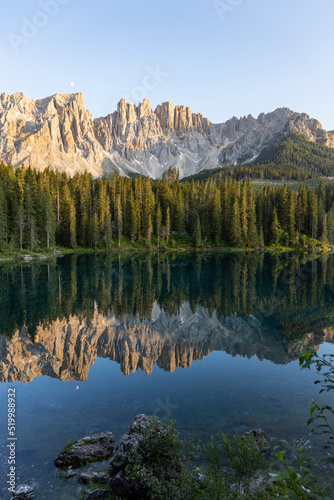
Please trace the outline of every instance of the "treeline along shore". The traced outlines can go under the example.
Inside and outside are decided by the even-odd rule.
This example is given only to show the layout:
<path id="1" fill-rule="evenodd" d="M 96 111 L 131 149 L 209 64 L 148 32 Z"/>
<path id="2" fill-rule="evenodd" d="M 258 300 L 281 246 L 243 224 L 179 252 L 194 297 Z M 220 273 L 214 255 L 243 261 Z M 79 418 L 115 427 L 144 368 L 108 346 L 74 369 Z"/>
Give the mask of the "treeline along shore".
<path id="1" fill-rule="evenodd" d="M 0 252 L 6 253 L 25 249 L 31 251 L 59 246 L 74 249 L 78 247 L 105 249 L 125 246 L 157 248 L 210 245 L 218 248 L 222 247 L 251 248 L 280 245 L 295 248 L 326 246 L 334 243 L 334 185 L 321 182 L 314 191 L 302 184 L 297 194 L 286 185 L 260 187 L 256 193 L 250 179 L 236 181 L 222 174 L 202 181 L 180 181 L 178 171 L 171 169 L 164 173 L 162 179 L 154 180 L 140 176 L 126 179 L 115 172 L 112 178 L 93 178 L 89 173 L 72 177 L 46 169 L 42 172 L 22 166 L 18 169 L 2 164 L 0 168 Z"/>

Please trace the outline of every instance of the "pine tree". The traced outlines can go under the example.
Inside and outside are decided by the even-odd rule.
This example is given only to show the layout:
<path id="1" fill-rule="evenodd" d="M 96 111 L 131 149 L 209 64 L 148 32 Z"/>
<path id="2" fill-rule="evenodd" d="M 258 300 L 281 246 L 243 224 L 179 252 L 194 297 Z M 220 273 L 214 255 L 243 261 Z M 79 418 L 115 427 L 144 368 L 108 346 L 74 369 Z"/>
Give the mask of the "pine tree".
<path id="1" fill-rule="evenodd" d="M 274 208 L 272 221 L 271 228 L 271 241 L 276 245 L 278 245 L 280 241 L 280 234 L 281 230 L 280 229 L 280 225 L 277 214 L 276 208 Z"/>
<path id="2" fill-rule="evenodd" d="M 169 207 L 167 207 L 166 218 L 166 224 L 165 228 L 166 242 L 168 246 L 169 240 L 171 227 L 170 220 L 170 211 Z"/>
<path id="3" fill-rule="evenodd" d="M 327 215 L 327 222 L 328 238 L 328 242 L 331 244 L 333 244 L 334 240 L 334 216 L 333 209 L 329 211 Z"/>
<path id="4" fill-rule="evenodd" d="M 108 201 L 107 206 L 105 211 L 104 228 L 104 240 L 106 247 L 110 248 L 112 244 L 112 223 L 111 219 L 110 206 Z"/>
<path id="5" fill-rule="evenodd" d="M 322 227 L 321 242 L 325 245 L 329 244 L 328 243 L 328 236 L 327 219 L 327 214 L 324 214 L 323 217 L 322 223 Z"/>
<path id="6" fill-rule="evenodd" d="M 248 215 L 247 213 L 248 220 L 248 227 L 247 242 L 248 246 L 253 247 L 257 244 L 258 235 L 257 233 L 256 214 L 255 199 L 254 192 L 252 184 L 248 181 Z M 262 232 L 262 238 L 263 236 L 263 230 Z"/>
<path id="7" fill-rule="evenodd" d="M 108 200 L 105 182 L 98 179 L 97 209 L 96 207 L 98 218 L 98 228 L 102 238 L 106 237 L 105 236 L 106 230 L 105 224 L 107 220 L 106 215 L 108 208 Z"/>
<path id="8" fill-rule="evenodd" d="M 133 192 L 131 189 L 130 196 L 130 200 L 131 222 L 131 232 L 130 230 L 131 242 L 133 243 L 140 238 L 140 229 L 141 225 L 140 218 L 140 208 L 138 200 L 134 198 Z"/>
<path id="9" fill-rule="evenodd" d="M 153 231 L 151 216 L 150 214 L 148 217 L 146 233 L 146 245 L 151 248 L 152 229 Z"/>
<path id="10" fill-rule="evenodd" d="M 295 197 L 293 192 L 291 189 L 288 200 L 288 207 L 287 214 L 288 212 L 287 232 L 292 240 L 295 236 Z"/>
<path id="11" fill-rule="evenodd" d="M 147 235 L 149 227 L 152 223 L 153 209 L 155 204 L 154 195 L 152 191 L 151 182 L 150 178 L 146 178 L 143 182 L 143 197 L 144 201 L 142 205 L 142 216 L 143 234 Z"/>
<path id="12" fill-rule="evenodd" d="M 78 187 L 78 197 L 79 199 L 77 215 L 78 227 L 78 240 L 81 246 L 89 246 L 90 230 L 91 221 L 92 199 L 92 176 L 85 173 Z"/>
<path id="13" fill-rule="evenodd" d="M 18 231 L 19 243 L 20 249 L 22 252 L 23 247 L 23 243 L 25 224 L 25 220 L 23 204 L 21 202 L 18 206 L 16 216 L 16 224 Z"/>
<path id="14" fill-rule="evenodd" d="M 76 246 L 76 216 L 75 207 L 73 201 L 74 200 L 70 200 L 69 207 L 69 224 L 68 228 L 69 232 L 69 245 L 73 250 Z"/>
<path id="15" fill-rule="evenodd" d="M 241 236 L 243 241 L 246 246 L 249 246 L 248 235 L 248 219 L 247 198 L 247 186 L 245 181 L 244 181 L 241 188 L 240 206 L 241 224 Z"/>
<path id="16" fill-rule="evenodd" d="M 261 226 L 259 234 L 259 243 L 260 247 L 264 247 L 265 244 L 264 239 L 263 229 Z"/>
<path id="17" fill-rule="evenodd" d="M 31 216 L 29 220 L 29 243 L 30 249 L 32 252 L 35 248 L 36 242 L 36 221 L 34 216 Z"/>
<path id="18" fill-rule="evenodd" d="M 174 228 L 175 227 L 178 234 L 182 234 L 184 232 L 185 228 L 185 209 L 184 202 L 182 194 L 182 192 L 180 189 L 178 196 L 175 212 L 175 222 L 176 223 L 172 224 Z M 195 227 L 194 225 L 193 228 Z"/>
<path id="19" fill-rule="evenodd" d="M 92 246 L 96 252 L 99 241 L 99 227 L 98 214 L 97 210 L 94 210 L 92 216 L 91 215 L 90 228 L 91 226 L 90 235 L 91 233 L 90 242 L 90 246 Z"/>
<path id="20" fill-rule="evenodd" d="M 198 248 L 200 247 L 202 243 L 202 238 L 201 227 L 200 218 L 198 214 L 197 216 L 195 230 L 195 244 L 196 248 Z"/>
<path id="21" fill-rule="evenodd" d="M 61 201 L 60 210 L 60 240 L 63 245 L 72 248 L 76 248 L 76 214 L 74 202 L 69 189 L 68 185 L 65 181 L 61 187 L 61 193 L 60 197 Z"/>
<path id="22" fill-rule="evenodd" d="M 316 194 L 310 190 L 309 194 L 308 205 L 308 218 L 309 224 L 308 231 L 312 238 L 316 238 L 317 237 L 318 227 L 318 202 Z"/>
<path id="23" fill-rule="evenodd" d="M 5 193 L 1 181 L 0 183 L 0 250 L 3 243 L 8 243 L 8 220 L 7 203 Z"/>
<path id="24" fill-rule="evenodd" d="M 119 194 L 116 199 L 115 216 L 116 227 L 118 238 L 118 246 L 120 250 L 121 239 L 122 241 L 123 227 L 123 215 L 122 211 L 121 198 Z"/>
<path id="25" fill-rule="evenodd" d="M 218 190 L 217 190 L 214 196 L 212 208 L 212 223 L 213 235 L 216 245 L 219 245 L 221 241 L 222 225 L 222 210 L 221 205 L 220 194 Z"/>
<path id="26" fill-rule="evenodd" d="M 24 208 L 26 224 L 25 225 L 25 240 L 27 245 L 31 251 L 34 250 L 35 245 L 36 231 L 36 193 L 37 189 L 35 177 L 33 172 L 29 168 L 25 175 L 24 198 Z"/>
<path id="27" fill-rule="evenodd" d="M 233 246 L 241 246 L 242 244 L 242 232 L 240 216 L 239 204 L 237 199 L 234 200 L 231 216 L 231 227 L 230 240 Z"/>
<path id="28" fill-rule="evenodd" d="M 308 216 L 308 200 L 306 188 L 304 184 L 300 187 L 297 198 L 297 206 L 296 213 L 297 221 L 297 225 L 299 233 L 300 233 L 304 232 L 307 227 L 308 219 L 307 214 Z"/>
<path id="29" fill-rule="evenodd" d="M 55 239 L 56 223 L 55 214 L 53 208 L 52 199 L 50 193 L 46 191 L 43 195 L 43 212 L 44 226 L 46 238 L 46 247 L 49 248 L 55 244 Z"/>
<path id="30" fill-rule="evenodd" d="M 160 203 L 158 202 L 156 213 L 156 232 L 158 243 L 158 248 L 160 245 L 160 240 L 162 229 L 162 216 L 161 212 Z"/>
<path id="31" fill-rule="evenodd" d="M 286 184 L 285 184 L 281 191 L 280 196 L 278 202 L 278 208 L 279 218 L 280 224 L 283 230 L 285 230 L 289 235 L 290 215 L 290 208 L 289 201 L 290 195 L 289 190 Z"/>

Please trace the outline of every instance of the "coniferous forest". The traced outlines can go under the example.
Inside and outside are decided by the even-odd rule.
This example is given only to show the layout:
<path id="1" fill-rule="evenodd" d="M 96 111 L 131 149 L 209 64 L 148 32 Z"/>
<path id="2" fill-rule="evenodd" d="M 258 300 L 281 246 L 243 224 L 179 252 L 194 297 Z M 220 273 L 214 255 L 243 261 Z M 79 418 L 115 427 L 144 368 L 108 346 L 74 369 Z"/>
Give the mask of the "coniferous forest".
<path id="1" fill-rule="evenodd" d="M 255 193 L 251 180 L 237 181 L 221 174 L 202 181 L 180 181 L 177 170 L 169 169 L 159 181 L 144 177 L 125 178 L 115 173 L 112 178 L 93 179 L 90 174 L 78 175 L 71 178 L 47 169 L 42 172 L 22 167 L 15 170 L 12 166 L 0 165 L 0 249 L 4 252 L 22 249 L 33 251 L 43 248 L 68 247 L 110 248 L 125 244 L 152 247 L 174 247 L 180 243 L 197 247 L 208 244 L 219 247 L 250 247 L 280 245 L 297 247 L 314 246 L 319 241 L 324 245 L 334 243 L 334 184 L 325 185 L 322 181 L 315 191 L 302 184 L 297 194 L 285 185 L 278 187 L 268 186 L 262 187 Z"/>

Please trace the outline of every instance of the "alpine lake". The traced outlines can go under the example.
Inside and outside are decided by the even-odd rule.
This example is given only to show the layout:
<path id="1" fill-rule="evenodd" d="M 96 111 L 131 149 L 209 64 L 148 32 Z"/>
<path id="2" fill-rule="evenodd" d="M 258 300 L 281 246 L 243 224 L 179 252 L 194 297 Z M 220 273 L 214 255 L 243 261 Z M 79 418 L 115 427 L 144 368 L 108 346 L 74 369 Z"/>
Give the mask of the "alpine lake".
<path id="1" fill-rule="evenodd" d="M 112 255 L 76 255 L 63 257 L 51 262 L 41 261 L 25 264 L 4 264 L 0 266 L 0 424 L 1 437 L 0 457 L 1 499 L 10 498 L 7 481 L 9 471 L 7 413 L 8 389 L 15 389 L 16 411 L 15 420 L 16 484 L 26 483 L 34 487 L 37 499 L 58 500 L 81 498 L 82 488 L 75 478 L 62 480 L 53 460 L 69 441 L 102 431 L 112 431 L 118 439 L 138 413 L 153 414 L 164 420 L 171 414 L 182 436 L 192 430 L 203 443 L 213 434 L 224 432 L 231 435 L 259 428 L 263 429 L 269 439 L 286 440 L 291 461 L 296 461 L 301 445 L 318 461 L 317 471 L 325 485 L 334 487 L 334 468 L 321 460 L 326 454 L 321 436 L 313 435 L 308 424 L 310 400 L 334 405 L 334 393 L 319 394 L 319 386 L 313 383 L 319 376 L 315 370 L 300 370 L 297 349 L 315 347 L 320 354 L 334 353 L 333 334 L 328 317 L 334 310 L 334 255 L 313 257 L 308 254 L 288 254 L 225 253 L 221 254 L 146 255 L 137 257 Z M 271 441 L 272 449 L 279 442 Z"/>

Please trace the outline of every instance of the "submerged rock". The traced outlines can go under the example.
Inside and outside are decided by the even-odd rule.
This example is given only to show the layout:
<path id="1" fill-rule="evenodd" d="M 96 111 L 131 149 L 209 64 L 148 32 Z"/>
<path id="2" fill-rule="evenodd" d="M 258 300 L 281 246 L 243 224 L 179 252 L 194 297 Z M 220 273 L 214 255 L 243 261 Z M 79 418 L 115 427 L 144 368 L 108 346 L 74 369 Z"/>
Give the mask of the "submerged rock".
<path id="1" fill-rule="evenodd" d="M 67 470 L 64 476 L 66 480 L 67 479 L 70 479 L 76 475 L 76 473 L 72 468 L 68 470 Z"/>
<path id="2" fill-rule="evenodd" d="M 12 500 L 30 500 L 35 498 L 35 493 L 34 489 L 30 486 L 25 484 L 22 484 L 17 486 L 12 498 L 14 499 Z"/>
<path id="3" fill-rule="evenodd" d="M 270 445 L 267 439 L 266 435 L 264 431 L 260 429 L 255 429 L 257 430 L 251 430 L 250 432 L 246 433 L 246 436 L 253 436 L 255 439 L 254 445 L 257 450 L 258 448 L 261 452 L 265 453 L 269 451 L 270 449 Z"/>
<path id="4" fill-rule="evenodd" d="M 65 448 L 54 460 L 56 467 L 61 468 L 72 466 L 78 468 L 92 462 L 110 459 L 113 453 L 116 444 L 116 440 L 112 432 L 104 432 L 80 439 L 73 443 L 71 447 Z"/>
<path id="5" fill-rule="evenodd" d="M 86 485 L 92 482 L 92 483 L 99 484 L 107 484 L 109 480 L 109 476 L 106 473 L 102 472 L 93 472 L 91 473 L 87 472 L 83 472 L 85 473 L 81 473 L 78 477 L 78 481 L 80 484 L 84 484 Z"/>

